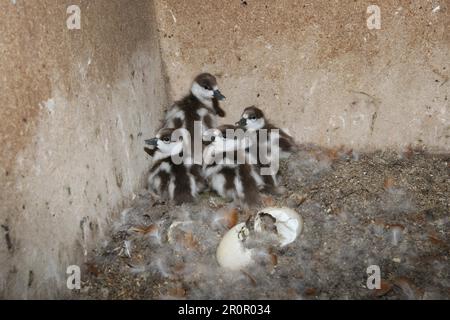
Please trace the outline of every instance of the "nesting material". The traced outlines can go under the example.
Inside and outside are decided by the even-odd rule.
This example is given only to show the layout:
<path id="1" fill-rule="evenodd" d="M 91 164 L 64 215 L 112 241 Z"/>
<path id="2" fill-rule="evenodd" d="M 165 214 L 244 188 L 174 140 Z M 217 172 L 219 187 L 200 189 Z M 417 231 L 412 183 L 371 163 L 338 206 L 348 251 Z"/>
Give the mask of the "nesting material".
<path id="1" fill-rule="evenodd" d="M 193 224 L 193 221 L 187 220 L 189 221 L 175 221 L 170 225 L 168 230 L 167 233 L 167 239 L 170 244 L 175 244 L 177 239 L 176 234 L 183 232 L 183 227 L 190 226 Z"/>
<path id="2" fill-rule="evenodd" d="M 450 267 L 448 255 L 450 245 L 448 180 L 450 158 L 413 152 L 407 156 L 393 152 L 362 153 L 355 157 L 344 151 L 330 152 L 313 147 L 303 149 L 280 163 L 281 186 L 287 190 L 284 194 L 272 196 L 265 207 L 288 207 L 301 214 L 305 224 L 294 241 L 286 245 L 277 236 L 279 222 L 269 214 L 261 216 L 263 232 L 255 232 L 256 213 L 269 210 L 242 211 L 212 193 L 201 194 L 198 202 L 179 206 L 153 199 L 151 195 L 143 192 L 115 224 L 108 242 L 100 242 L 98 249 L 90 254 L 89 267 L 83 274 L 81 293 L 74 292 L 74 298 L 105 299 L 166 299 L 176 297 L 186 299 L 400 299 L 449 299 Z M 237 226 L 235 230 L 241 228 L 244 220 L 249 233 L 245 240 L 237 243 L 244 253 L 241 268 L 233 270 L 221 266 L 218 262 L 218 248 L 228 231 Z M 365 269 L 371 265 L 379 265 L 382 281 L 380 290 L 367 289 Z M 391 177 L 395 184 L 385 187 L 386 177 Z M 129 258 L 124 247 L 124 241 L 129 241 Z"/>

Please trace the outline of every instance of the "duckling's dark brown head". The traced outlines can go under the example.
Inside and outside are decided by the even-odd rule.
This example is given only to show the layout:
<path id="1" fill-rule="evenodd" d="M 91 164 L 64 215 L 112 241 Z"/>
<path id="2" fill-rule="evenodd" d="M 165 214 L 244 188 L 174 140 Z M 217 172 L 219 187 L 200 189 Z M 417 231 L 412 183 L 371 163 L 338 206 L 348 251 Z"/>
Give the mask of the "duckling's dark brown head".
<path id="1" fill-rule="evenodd" d="M 200 100 L 211 100 L 215 98 L 220 101 L 225 99 L 225 97 L 220 91 L 218 87 L 217 81 L 215 77 L 209 73 L 202 73 L 195 77 L 191 90 L 192 94 Z"/>
<path id="2" fill-rule="evenodd" d="M 262 110 L 254 106 L 250 106 L 250 107 L 245 108 L 242 114 L 241 119 L 235 124 L 238 126 L 246 130 L 257 130 L 261 129 L 265 126 L 266 122 L 266 120 L 264 114 Z"/>

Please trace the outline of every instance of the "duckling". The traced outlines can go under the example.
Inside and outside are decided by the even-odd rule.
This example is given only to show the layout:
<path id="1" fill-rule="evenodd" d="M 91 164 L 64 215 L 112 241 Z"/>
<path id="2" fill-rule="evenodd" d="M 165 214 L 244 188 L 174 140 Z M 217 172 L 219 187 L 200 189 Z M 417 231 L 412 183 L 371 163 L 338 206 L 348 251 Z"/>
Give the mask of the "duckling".
<path id="1" fill-rule="evenodd" d="M 259 190 L 263 186 L 263 182 L 255 167 L 245 162 L 245 150 L 241 149 L 240 141 L 235 134 L 236 127 L 232 125 L 222 125 L 215 129 L 206 131 L 204 140 L 208 140 L 211 142 L 204 148 L 204 175 L 211 189 L 224 198 L 233 201 L 246 208 L 253 207 L 259 205 L 261 201 Z"/>
<path id="2" fill-rule="evenodd" d="M 262 110 L 254 106 L 251 106 L 244 109 L 241 119 L 235 124 L 249 133 L 250 141 L 250 145 L 245 149 L 254 163 L 255 161 L 260 169 L 272 167 L 273 162 L 278 162 L 278 159 L 290 157 L 288 156 L 297 150 L 296 144 L 293 138 L 284 131 L 271 124 L 266 118 Z M 262 175 L 265 185 L 265 191 L 272 193 L 279 193 L 283 190 L 278 189 L 277 170 L 269 170 L 270 174 L 266 174 Z M 274 130 L 278 130 L 278 134 L 274 134 Z M 265 152 L 260 152 L 262 148 Z M 268 131 L 263 132 L 264 129 Z"/>
<path id="3" fill-rule="evenodd" d="M 153 161 L 148 178 L 148 184 L 149 190 L 163 199 L 169 199 L 178 205 L 187 202 L 193 202 L 206 185 L 202 172 L 202 167 L 199 165 L 186 163 L 183 159 L 183 151 L 186 147 L 183 135 L 175 134 L 176 129 L 170 128 L 164 128 L 159 130 L 155 138 L 145 140 L 146 144 L 153 147 L 149 153 L 153 157 Z"/>
<path id="4" fill-rule="evenodd" d="M 217 116 L 221 117 L 225 117 L 225 111 L 219 106 L 219 101 L 224 100 L 225 96 L 220 91 L 218 87 L 216 78 L 212 75 L 208 73 L 201 73 L 193 81 L 190 93 L 182 99 L 174 103 L 166 113 L 165 122 L 165 127 L 174 128 L 186 128 L 191 135 L 192 140 L 194 137 L 194 121 L 201 121 L 203 131 L 215 127 L 217 120 Z"/>
<path id="5" fill-rule="evenodd" d="M 241 119 L 235 124 L 246 131 L 258 131 L 262 129 L 267 129 L 270 136 L 271 130 L 275 129 L 279 129 L 279 138 L 280 158 L 285 158 L 289 157 L 289 155 L 297 150 L 297 146 L 293 138 L 284 131 L 270 123 L 266 118 L 262 110 L 254 106 L 251 106 L 244 109 Z"/>

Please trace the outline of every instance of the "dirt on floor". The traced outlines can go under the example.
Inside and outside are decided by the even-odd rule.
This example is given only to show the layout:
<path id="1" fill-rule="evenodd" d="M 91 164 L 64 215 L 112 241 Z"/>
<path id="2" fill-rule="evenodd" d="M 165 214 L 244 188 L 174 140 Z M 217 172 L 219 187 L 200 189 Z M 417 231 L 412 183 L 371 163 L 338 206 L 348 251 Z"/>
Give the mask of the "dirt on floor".
<path id="1" fill-rule="evenodd" d="M 450 193 L 450 155 L 429 155 L 425 151 L 409 148 L 401 153 L 388 151 L 363 154 L 343 149 L 324 149 L 313 146 L 304 146 L 301 150 L 282 163 L 280 171 L 284 192 L 279 196 L 264 196 L 265 206 L 286 206 L 294 209 L 303 217 L 304 225 L 302 233 L 294 242 L 282 248 L 262 243 L 256 245 L 253 264 L 239 271 L 225 270 L 217 264 L 215 253 L 219 242 L 226 231 L 238 222 L 243 222 L 256 213 L 257 209 L 243 211 L 211 193 L 202 194 L 197 204 L 174 206 L 153 200 L 145 191 L 137 198 L 133 207 L 125 210 L 113 226 L 110 240 L 92 255 L 90 262 L 86 263 L 82 288 L 74 297 L 84 299 L 450 299 L 450 221 L 449 217 Z M 367 268 L 372 265 L 379 266 L 381 273 L 381 289 L 367 289 Z"/>

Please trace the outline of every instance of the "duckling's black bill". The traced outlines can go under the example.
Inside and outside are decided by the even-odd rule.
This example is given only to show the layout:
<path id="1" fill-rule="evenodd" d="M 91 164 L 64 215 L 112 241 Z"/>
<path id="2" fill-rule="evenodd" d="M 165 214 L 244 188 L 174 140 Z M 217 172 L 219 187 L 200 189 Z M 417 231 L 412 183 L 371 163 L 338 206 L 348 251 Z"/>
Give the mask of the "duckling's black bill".
<path id="1" fill-rule="evenodd" d="M 214 90 L 214 98 L 215 98 L 220 101 L 220 100 L 224 100 L 225 98 L 225 96 L 218 90 Z"/>
<path id="2" fill-rule="evenodd" d="M 241 127 L 245 127 L 247 124 L 247 120 L 245 118 L 241 118 L 238 122 L 235 123 L 235 125 Z"/>
<path id="3" fill-rule="evenodd" d="M 147 145 L 156 146 L 157 146 L 158 139 L 157 138 L 153 138 L 151 139 L 145 140 L 145 142 Z"/>

